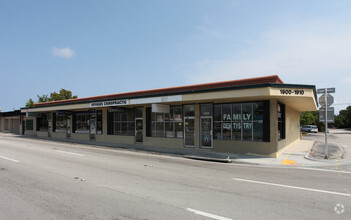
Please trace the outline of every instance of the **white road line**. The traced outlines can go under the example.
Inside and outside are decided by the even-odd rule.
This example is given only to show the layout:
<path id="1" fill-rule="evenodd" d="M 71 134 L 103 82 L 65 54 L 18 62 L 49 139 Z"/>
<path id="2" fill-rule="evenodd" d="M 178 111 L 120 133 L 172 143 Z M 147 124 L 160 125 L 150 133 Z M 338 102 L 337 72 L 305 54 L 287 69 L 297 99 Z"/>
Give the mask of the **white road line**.
<path id="1" fill-rule="evenodd" d="M 14 162 L 19 163 L 17 162 L 21 162 L 20 161 L 6 157 L 0 156 L 0 158 Z"/>
<path id="2" fill-rule="evenodd" d="M 331 191 L 320 190 L 316 189 L 302 187 L 292 186 L 280 184 L 265 182 L 251 180 L 236 178 L 231 178 L 234 180 L 246 182 L 255 183 L 259 184 L 275 186 L 289 188 L 303 190 L 315 192 L 325 193 L 329 194 L 345 196 L 351 197 L 351 194 L 335 192 Z"/>
<path id="3" fill-rule="evenodd" d="M 7 144 L 8 144 L 8 142 L 2 141 L 0 141 L 0 143 Z"/>
<path id="4" fill-rule="evenodd" d="M 200 215 L 210 218 L 220 220 L 232 220 L 232 219 L 216 215 L 209 213 L 207 213 L 202 211 L 194 210 L 196 209 L 187 208 L 186 210 L 194 213 L 198 215 Z"/>
<path id="5" fill-rule="evenodd" d="M 57 152 L 68 154 L 79 156 L 84 156 L 84 154 L 75 153 L 66 151 L 56 150 L 55 148 L 56 153 Z"/>
<path id="6" fill-rule="evenodd" d="M 296 169 L 311 170 L 317 171 L 330 172 L 343 173 L 347 174 L 351 174 L 351 173 L 350 171 L 334 170 L 322 169 L 314 168 L 300 167 L 296 167 Z"/>

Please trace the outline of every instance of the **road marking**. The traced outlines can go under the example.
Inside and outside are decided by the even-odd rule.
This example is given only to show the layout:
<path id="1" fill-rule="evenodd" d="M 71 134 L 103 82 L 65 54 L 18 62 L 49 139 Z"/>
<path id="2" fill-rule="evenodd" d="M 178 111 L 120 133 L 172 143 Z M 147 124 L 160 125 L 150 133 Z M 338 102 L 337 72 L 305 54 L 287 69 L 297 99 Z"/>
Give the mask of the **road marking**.
<path id="1" fill-rule="evenodd" d="M 71 152 L 58 150 L 54 149 L 56 151 L 62 153 L 74 155 L 79 156 L 84 156 L 84 154 L 75 153 Z"/>
<path id="2" fill-rule="evenodd" d="M 351 197 L 351 195 L 350 194 L 335 192 L 331 191 L 321 190 L 309 188 L 293 186 L 280 184 L 265 182 L 250 180 L 237 178 L 233 178 L 233 180 L 241 181 L 246 182 L 255 183 L 259 184 L 275 186 L 288 188 L 297 189 L 308 191 L 324 193 L 336 195 L 346 196 Z"/>
<path id="3" fill-rule="evenodd" d="M 335 172 L 340 173 L 351 174 L 351 172 L 349 171 L 332 170 L 324 169 L 312 168 L 302 167 L 296 167 L 296 169 L 311 170 L 326 172 Z"/>
<path id="4" fill-rule="evenodd" d="M 2 141 L 0 141 L 0 143 L 7 144 L 8 144 L 8 142 Z"/>
<path id="5" fill-rule="evenodd" d="M 232 220 L 232 219 L 224 217 L 209 213 L 193 209 L 189 208 L 186 209 L 186 210 L 194 213 L 198 215 L 200 215 L 210 218 L 220 220 Z"/>
<path id="6" fill-rule="evenodd" d="M 19 163 L 17 162 L 21 162 L 20 161 L 6 157 L 0 156 L 0 158 L 14 162 Z"/>

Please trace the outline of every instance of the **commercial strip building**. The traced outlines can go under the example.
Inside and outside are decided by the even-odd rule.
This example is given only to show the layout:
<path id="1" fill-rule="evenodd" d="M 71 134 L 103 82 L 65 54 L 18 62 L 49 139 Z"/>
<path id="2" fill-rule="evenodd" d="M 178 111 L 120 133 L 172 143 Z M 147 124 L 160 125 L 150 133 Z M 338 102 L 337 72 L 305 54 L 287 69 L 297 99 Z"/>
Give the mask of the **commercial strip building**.
<path id="1" fill-rule="evenodd" d="M 16 111 L 5 112 L 1 112 L 0 110 L 0 132 L 12 133 L 17 134 L 23 134 L 24 132 L 24 127 L 22 123 L 25 116 L 25 113 L 21 113 L 21 111 L 19 110 L 14 110 Z"/>
<path id="2" fill-rule="evenodd" d="M 301 112 L 308 111 L 316 111 L 317 107 L 315 86 L 309 85 L 285 84 L 277 75 L 254 78 L 176 87 L 114 94 L 42 103 L 37 103 L 34 107 L 21 109 L 22 113 L 26 113 L 24 134 L 45 137 L 66 138 L 123 144 L 134 144 L 157 147 L 182 149 L 189 148 L 200 151 L 209 151 L 235 153 L 247 153 L 273 157 L 279 156 L 283 149 L 300 138 L 300 130 L 299 117 Z"/>

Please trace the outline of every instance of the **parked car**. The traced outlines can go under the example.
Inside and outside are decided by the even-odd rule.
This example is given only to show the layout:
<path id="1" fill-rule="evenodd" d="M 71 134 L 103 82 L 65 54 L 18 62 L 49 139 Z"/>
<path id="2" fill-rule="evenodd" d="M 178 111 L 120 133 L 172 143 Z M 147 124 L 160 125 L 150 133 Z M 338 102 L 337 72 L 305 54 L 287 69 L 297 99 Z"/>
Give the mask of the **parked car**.
<path id="1" fill-rule="evenodd" d="M 302 131 L 303 132 L 310 132 L 317 133 L 318 131 L 318 127 L 315 125 L 306 125 L 302 126 L 301 132 Z"/>

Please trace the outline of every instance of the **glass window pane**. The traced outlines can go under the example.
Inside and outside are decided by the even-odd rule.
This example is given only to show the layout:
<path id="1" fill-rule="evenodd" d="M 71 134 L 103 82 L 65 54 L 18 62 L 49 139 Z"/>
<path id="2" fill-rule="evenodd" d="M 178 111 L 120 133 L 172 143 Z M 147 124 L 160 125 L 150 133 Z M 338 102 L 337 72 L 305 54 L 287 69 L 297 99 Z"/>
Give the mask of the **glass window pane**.
<path id="1" fill-rule="evenodd" d="M 232 140 L 241 140 L 241 133 L 242 123 L 239 121 L 234 121 L 232 124 Z"/>
<path id="2" fill-rule="evenodd" d="M 182 106 L 176 106 L 178 107 L 173 107 L 173 119 L 176 121 L 181 121 L 183 120 L 182 115 L 183 115 Z"/>
<path id="3" fill-rule="evenodd" d="M 164 123 L 162 122 L 156 122 L 156 137 L 164 137 Z"/>
<path id="4" fill-rule="evenodd" d="M 184 105 L 184 115 L 187 116 L 195 116 L 195 106 L 193 105 Z"/>
<path id="5" fill-rule="evenodd" d="M 263 102 L 256 102 L 258 103 L 253 103 L 253 111 L 254 115 L 253 120 L 263 120 Z"/>
<path id="6" fill-rule="evenodd" d="M 168 113 L 164 113 L 164 119 L 165 121 L 169 121 L 170 119 L 170 114 Z"/>
<path id="7" fill-rule="evenodd" d="M 231 104 L 223 104 L 222 107 L 222 120 L 225 121 L 229 121 L 233 120 L 231 118 Z M 223 134 L 224 136 L 224 133 Z"/>
<path id="8" fill-rule="evenodd" d="M 243 133 L 243 140 L 252 140 L 252 121 L 243 121 L 242 125 Z"/>
<path id="9" fill-rule="evenodd" d="M 258 122 L 254 122 L 253 133 L 253 140 L 255 140 L 262 141 L 263 139 L 263 122 L 262 120 Z"/>
<path id="10" fill-rule="evenodd" d="M 252 121 L 253 117 L 252 116 L 252 103 L 246 103 L 242 104 L 242 117 L 243 121 Z"/>
<path id="11" fill-rule="evenodd" d="M 176 122 L 174 123 L 175 129 L 175 134 L 177 138 L 183 138 L 183 133 L 184 129 L 183 124 L 182 122 Z"/>
<path id="12" fill-rule="evenodd" d="M 175 124 L 172 122 L 167 122 L 165 123 L 166 137 L 175 137 L 173 126 Z"/>
<path id="13" fill-rule="evenodd" d="M 123 121 L 127 121 L 128 119 L 128 112 L 126 108 L 122 114 L 121 112 L 121 119 L 119 120 Z"/>
<path id="14" fill-rule="evenodd" d="M 121 135 L 122 134 L 121 127 L 121 123 L 119 122 L 115 122 L 114 125 L 115 130 L 114 128 L 114 134 L 117 135 Z"/>
<path id="15" fill-rule="evenodd" d="M 164 113 L 156 113 L 156 120 L 157 122 L 161 122 L 164 121 Z"/>
<path id="16" fill-rule="evenodd" d="M 234 121 L 241 122 L 242 117 L 241 112 L 241 106 L 243 105 L 239 104 L 233 104 L 232 107 L 232 120 Z"/>
<path id="17" fill-rule="evenodd" d="M 212 116 L 212 110 L 213 112 L 212 105 L 213 104 L 201 104 L 200 107 L 200 115 L 203 116 Z"/>
<path id="18" fill-rule="evenodd" d="M 226 140 L 230 140 L 231 138 L 231 122 L 227 121 L 223 121 L 222 125 L 223 139 Z"/>
<path id="19" fill-rule="evenodd" d="M 143 108 L 141 107 L 139 108 L 135 108 L 135 117 L 140 118 L 144 117 L 143 116 Z"/>
<path id="20" fill-rule="evenodd" d="M 214 124 L 214 134 L 213 138 L 216 139 L 220 140 L 223 139 L 221 131 L 222 124 L 221 121 L 215 121 Z"/>
<path id="21" fill-rule="evenodd" d="M 156 122 L 152 122 L 152 136 L 155 137 L 156 137 Z"/>
<path id="22" fill-rule="evenodd" d="M 215 105 L 214 106 L 214 121 L 221 121 L 222 116 L 220 115 L 222 115 L 221 108 L 222 110 L 222 106 L 221 104 L 217 104 Z"/>
<path id="23" fill-rule="evenodd" d="M 125 109 L 127 110 L 128 118 L 127 120 L 130 121 L 134 121 L 135 119 L 135 110 L 133 109 Z"/>
<path id="24" fill-rule="evenodd" d="M 132 122 L 128 122 L 128 135 L 130 136 L 134 136 L 135 134 L 135 123 L 133 120 Z"/>
<path id="25" fill-rule="evenodd" d="M 123 122 L 121 123 L 122 127 L 122 135 L 128 135 L 128 126 L 127 122 Z"/>

